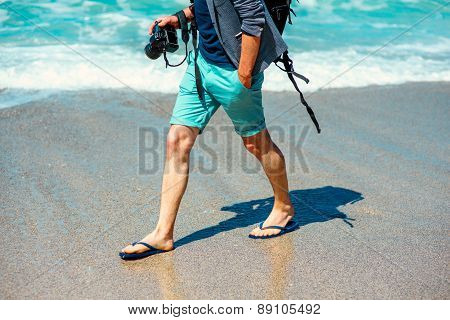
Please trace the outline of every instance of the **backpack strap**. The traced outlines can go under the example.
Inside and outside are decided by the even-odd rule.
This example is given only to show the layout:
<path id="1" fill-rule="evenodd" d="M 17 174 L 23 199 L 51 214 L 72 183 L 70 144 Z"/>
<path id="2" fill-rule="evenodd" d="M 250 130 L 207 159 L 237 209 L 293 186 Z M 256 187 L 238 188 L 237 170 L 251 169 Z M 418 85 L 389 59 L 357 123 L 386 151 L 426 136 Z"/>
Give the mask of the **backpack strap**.
<path id="1" fill-rule="evenodd" d="M 286 72 L 290 80 L 293 84 L 296 90 L 300 95 L 300 99 L 301 103 L 305 106 L 308 113 L 315 126 L 318 133 L 322 132 L 321 131 L 319 124 L 312 109 L 308 104 L 305 99 L 303 94 L 299 88 L 295 79 L 294 76 L 299 78 L 309 84 L 309 79 L 298 73 L 294 71 L 293 62 L 288 55 L 288 51 L 285 51 L 282 56 L 278 58 L 276 62 L 282 62 L 284 66 L 284 69 L 277 64 L 276 65 L 282 70 Z"/>

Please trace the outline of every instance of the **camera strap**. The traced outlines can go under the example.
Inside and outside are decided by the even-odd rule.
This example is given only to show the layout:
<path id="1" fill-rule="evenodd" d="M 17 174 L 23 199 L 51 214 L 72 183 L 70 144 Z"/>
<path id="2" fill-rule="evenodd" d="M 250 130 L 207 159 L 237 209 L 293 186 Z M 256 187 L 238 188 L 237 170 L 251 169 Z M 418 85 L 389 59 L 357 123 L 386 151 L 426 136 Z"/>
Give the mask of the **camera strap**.
<path id="1" fill-rule="evenodd" d="M 204 99 L 204 94 L 202 85 L 201 81 L 201 77 L 200 70 L 197 63 L 198 53 L 198 38 L 197 27 L 195 19 L 194 18 L 191 22 L 191 29 L 193 41 L 194 53 L 194 63 L 195 75 L 197 92 L 200 100 L 203 101 Z"/>
<path id="2" fill-rule="evenodd" d="M 189 33 L 188 24 L 186 16 L 183 10 L 181 10 L 175 14 L 178 20 L 182 34 L 182 41 L 184 42 L 185 46 L 185 56 L 183 60 L 179 63 L 175 65 L 170 64 L 167 57 L 166 51 L 164 51 L 163 56 L 166 63 L 166 69 L 168 66 L 173 67 L 177 67 L 184 63 L 186 60 L 188 55 L 188 51 Z"/>
<path id="3" fill-rule="evenodd" d="M 188 23 L 187 18 L 183 10 L 176 12 L 176 16 L 180 25 L 180 27 L 182 34 L 182 41 L 187 44 L 189 40 L 189 34 Z"/>
<path id="4" fill-rule="evenodd" d="M 189 40 L 189 31 L 192 32 L 192 38 L 194 54 L 194 64 L 196 85 L 196 89 L 200 100 L 203 101 L 204 99 L 204 94 L 201 79 L 201 75 L 200 70 L 197 63 L 198 53 L 198 29 L 194 18 L 191 22 L 191 26 L 190 30 L 189 30 L 187 18 L 183 10 L 179 10 L 175 15 L 179 22 L 182 35 L 182 40 L 185 44 L 186 55 L 184 59 L 179 64 L 175 65 L 171 65 L 168 60 L 166 56 L 166 52 L 164 52 L 164 58 L 167 66 L 176 67 L 182 64 L 187 58 L 188 54 L 188 50 L 187 48 Z M 191 6 L 191 10 L 194 8 Z"/>
<path id="5" fill-rule="evenodd" d="M 202 85 L 201 78 L 200 70 L 197 63 L 198 53 L 198 28 L 196 23 L 195 14 L 195 7 L 194 0 L 190 0 L 191 5 L 189 7 L 190 10 L 193 15 L 193 19 L 191 21 L 191 30 L 193 42 L 194 58 L 194 65 L 195 73 L 196 87 L 197 91 L 200 101 L 204 102 L 204 94 Z"/>

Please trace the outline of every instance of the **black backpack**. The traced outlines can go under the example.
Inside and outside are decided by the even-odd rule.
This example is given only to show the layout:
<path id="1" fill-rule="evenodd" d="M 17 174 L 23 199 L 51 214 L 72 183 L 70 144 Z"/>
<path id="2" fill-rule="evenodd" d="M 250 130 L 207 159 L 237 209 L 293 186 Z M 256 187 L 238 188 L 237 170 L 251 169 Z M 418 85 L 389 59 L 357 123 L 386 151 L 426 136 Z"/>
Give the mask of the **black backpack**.
<path id="1" fill-rule="evenodd" d="M 308 79 L 294 70 L 293 63 L 288 54 L 288 51 L 285 51 L 275 62 L 276 66 L 286 73 L 293 84 L 296 90 L 300 95 L 300 101 L 306 108 L 319 134 L 321 131 L 319 124 L 315 116 L 313 111 L 306 101 L 303 94 L 299 88 L 295 80 L 294 76 L 299 78 L 308 83 L 310 83 Z M 291 9 L 292 0 L 264 0 L 264 1 L 275 24 L 281 35 L 282 35 L 286 25 L 286 23 L 292 24 L 291 14 L 296 15 L 292 8 Z M 278 65 L 282 62 L 283 66 Z"/>

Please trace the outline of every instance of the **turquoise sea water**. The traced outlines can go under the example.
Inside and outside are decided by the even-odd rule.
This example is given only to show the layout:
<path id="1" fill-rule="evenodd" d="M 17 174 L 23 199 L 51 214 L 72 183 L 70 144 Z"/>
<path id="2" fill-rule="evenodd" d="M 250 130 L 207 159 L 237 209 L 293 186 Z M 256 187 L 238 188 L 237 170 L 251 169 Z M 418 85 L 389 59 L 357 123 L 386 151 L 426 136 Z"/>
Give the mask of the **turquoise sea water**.
<path id="1" fill-rule="evenodd" d="M 46 88 L 64 88 L 121 87 L 125 83 L 135 88 L 160 91 L 175 91 L 184 68 L 164 70 L 163 60 L 154 62 L 147 59 L 142 50 L 148 40 L 147 29 L 150 21 L 161 15 L 170 14 L 188 5 L 190 1 L 180 1 L 70 0 L 50 1 L 46 0 L 30 1 L 4 1 L 0 6 L 0 41 L 2 56 L 0 63 L 0 87 L 41 89 Z M 357 67 L 329 85 L 334 87 L 397 83 L 407 81 L 450 80 L 450 6 L 445 6 L 449 1 L 389 0 L 385 1 L 353 0 L 304 0 L 293 5 L 297 15 L 292 26 L 287 27 L 286 38 L 298 69 L 312 79 L 310 90 L 319 87 L 416 23 L 435 10 L 429 17 Z M 292 89 L 284 76 L 271 67 L 268 71 L 271 77 L 266 77 L 265 89 L 275 90 Z M 73 50 L 88 58 L 120 79 L 123 84 L 112 78 L 77 54 Z M 181 57 L 173 55 L 173 62 Z"/>

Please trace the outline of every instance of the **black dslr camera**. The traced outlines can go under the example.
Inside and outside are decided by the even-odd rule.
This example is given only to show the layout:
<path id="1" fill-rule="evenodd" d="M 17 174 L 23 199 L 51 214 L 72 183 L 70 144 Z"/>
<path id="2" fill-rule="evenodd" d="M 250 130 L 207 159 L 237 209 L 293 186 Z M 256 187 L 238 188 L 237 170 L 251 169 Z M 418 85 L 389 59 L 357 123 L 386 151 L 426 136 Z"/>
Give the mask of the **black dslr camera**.
<path id="1" fill-rule="evenodd" d="M 152 36 L 150 37 L 149 44 L 146 45 L 145 49 L 145 53 L 149 59 L 155 60 L 159 58 L 163 53 L 168 52 L 172 53 L 179 49 L 177 34 L 176 29 L 168 25 L 164 27 L 159 27 L 157 23 L 154 28 Z"/>

